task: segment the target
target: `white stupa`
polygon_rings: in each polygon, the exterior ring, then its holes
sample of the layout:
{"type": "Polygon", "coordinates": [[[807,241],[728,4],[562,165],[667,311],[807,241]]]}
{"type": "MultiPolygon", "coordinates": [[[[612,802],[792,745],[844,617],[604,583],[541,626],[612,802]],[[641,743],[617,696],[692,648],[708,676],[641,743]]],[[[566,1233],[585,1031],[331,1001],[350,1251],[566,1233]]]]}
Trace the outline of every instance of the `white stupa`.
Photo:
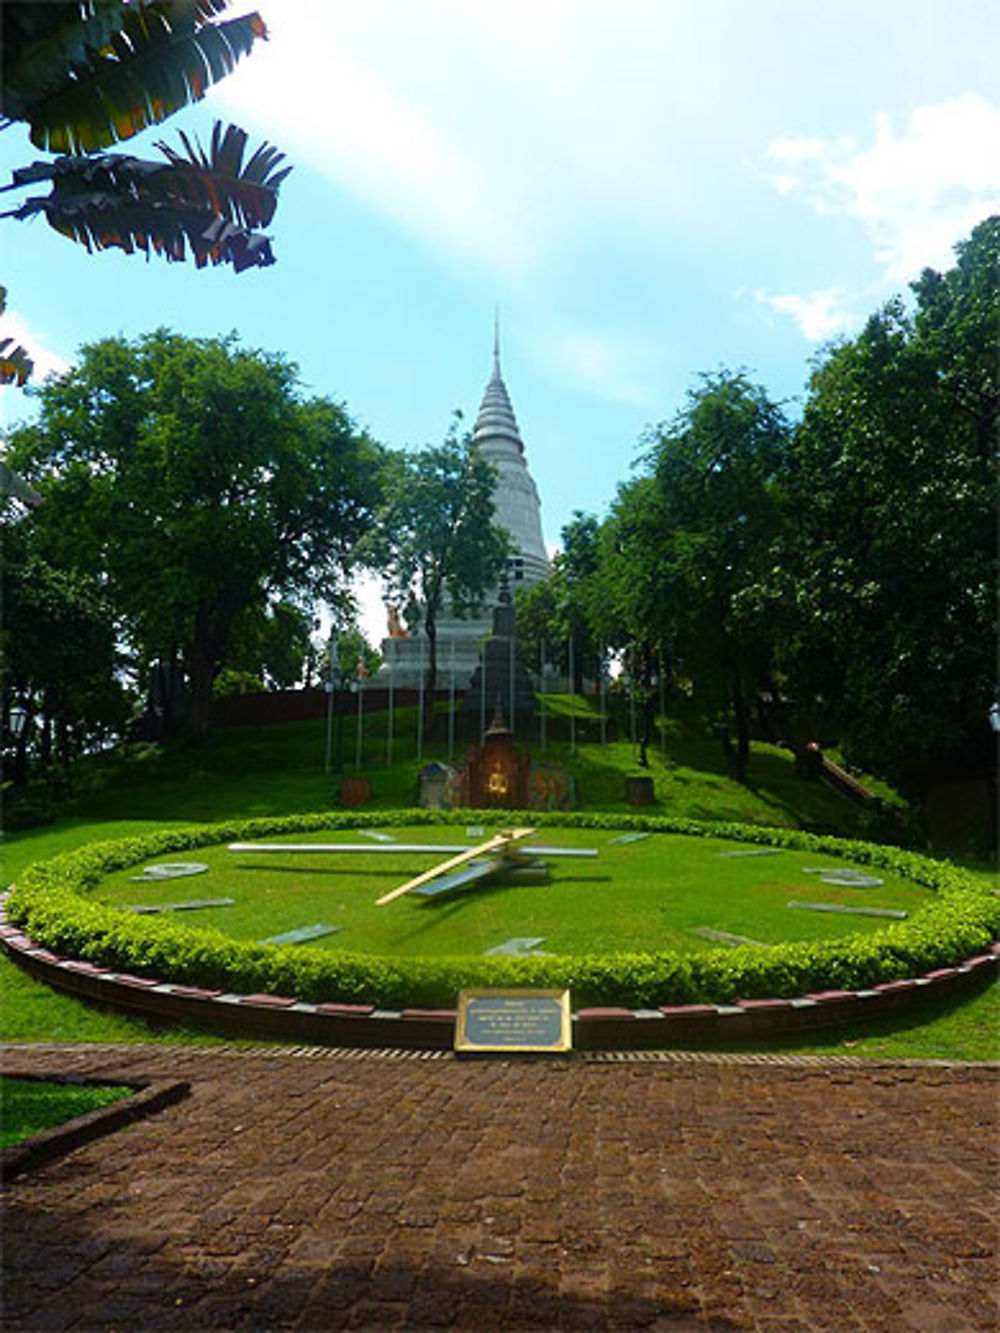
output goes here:
{"type": "MultiPolygon", "coordinates": [[[[544,579],[551,571],[542,533],[540,500],[537,488],[527,468],[524,446],[500,367],[498,324],[495,328],[492,374],[487,384],[473,430],[472,443],[497,470],[494,521],[510,534],[512,550],[507,573],[511,592],[544,579]]],[[[455,687],[463,690],[477,665],[483,639],[492,632],[492,612],[498,597],[494,594],[485,600],[481,614],[476,619],[458,618],[447,603],[437,623],[438,687],[447,688],[453,672],[455,687]]],[[[408,637],[388,637],[380,645],[385,664],[380,677],[391,671],[394,686],[416,687],[428,663],[429,651],[425,634],[415,625],[408,637]]]]}

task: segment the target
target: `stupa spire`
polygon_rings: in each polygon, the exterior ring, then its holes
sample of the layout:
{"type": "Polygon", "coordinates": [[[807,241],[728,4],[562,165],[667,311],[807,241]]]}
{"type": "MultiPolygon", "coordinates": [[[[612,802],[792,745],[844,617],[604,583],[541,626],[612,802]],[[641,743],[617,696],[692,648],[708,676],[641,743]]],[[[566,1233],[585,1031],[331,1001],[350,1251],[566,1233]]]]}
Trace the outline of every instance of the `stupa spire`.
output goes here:
{"type": "Polygon", "coordinates": [[[523,443],[500,367],[500,347],[499,306],[495,310],[492,373],[484,393],[474,427],[473,438],[476,443],[489,449],[490,442],[505,440],[513,443],[522,455],[524,451],[523,443]]]}

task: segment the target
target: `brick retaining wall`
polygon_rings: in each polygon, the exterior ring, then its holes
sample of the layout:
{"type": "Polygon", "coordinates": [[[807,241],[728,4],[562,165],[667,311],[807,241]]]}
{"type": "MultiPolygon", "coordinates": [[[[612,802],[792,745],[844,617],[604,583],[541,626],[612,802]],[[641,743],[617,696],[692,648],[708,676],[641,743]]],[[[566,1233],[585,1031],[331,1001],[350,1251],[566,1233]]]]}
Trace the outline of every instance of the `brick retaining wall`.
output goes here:
{"type": "MultiPolygon", "coordinates": [[[[373,1004],[311,1004],[292,997],[235,994],[122,973],[84,961],[66,958],[38,945],[6,919],[6,897],[0,897],[0,943],[12,959],[53,988],[144,1016],[236,1035],[335,1046],[441,1050],[453,1047],[456,1011],[449,1009],[380,1010],[373,1004]]],[[[678,1044],[761,1040],[900,1014],[929,995],[954,995],[975,986],[1000,967],[999,941],[988,950],[949,967],[855,991],[828,990],[790,998],[737,1000],[733,1005],[680,1005],[638,1011],[613,1006],[582,1008],[573,1013],[573,1046],[577,1050],[654,1049],[678,1044]]]]}

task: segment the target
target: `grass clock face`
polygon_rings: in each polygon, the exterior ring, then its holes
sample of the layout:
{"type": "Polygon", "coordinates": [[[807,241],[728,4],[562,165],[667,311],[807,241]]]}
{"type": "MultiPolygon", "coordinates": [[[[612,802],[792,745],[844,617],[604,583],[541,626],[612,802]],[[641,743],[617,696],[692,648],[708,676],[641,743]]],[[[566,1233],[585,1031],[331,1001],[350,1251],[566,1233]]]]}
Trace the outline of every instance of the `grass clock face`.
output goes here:
{"type": "Polygon", "coordinates": [[[156,878],[140,865],[106,875],[95,890],[97,899],[122,908],[184,913],[185,926],[210,926],[240,940],[303,943],[310,947],[395,956],[588,955],[625,951],[694,953],[722,947],[831,939],[876,930],[910,915],[934,895],[896,874],[813,853],[664,833],[641,834],[544,826],[523,845],[596,849],[596,858],[551,858],[536,873],[478,880],[428,899],[409,893],[378,907],[375,900],[456,854],[443,848],[473,847],[496,834],[501,826],[402,825],[376,831],[342,829],[268,837],[268,844],[369,844],[375,852],[229,852],[225,846],[198,848],[198,863],[164,863],[160,866],[198,864],[198,880],[156,878]]]}

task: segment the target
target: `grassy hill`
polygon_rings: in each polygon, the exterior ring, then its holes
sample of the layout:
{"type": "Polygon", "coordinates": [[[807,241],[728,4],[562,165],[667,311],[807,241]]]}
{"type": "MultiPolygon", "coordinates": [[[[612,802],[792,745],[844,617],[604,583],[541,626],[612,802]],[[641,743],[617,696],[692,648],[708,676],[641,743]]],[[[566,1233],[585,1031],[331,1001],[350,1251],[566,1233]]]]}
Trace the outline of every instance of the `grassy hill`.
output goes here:
{"type": "MultiPolygon", "coordinates": [[[[550,717],[544,758],[566,764],[575,777],[579,810],[626,811],[625,778],[631,775],[652,775],[658,810],[676,816],[820,829],[850,837],[873,836],[872,817],[828,786],[799,777],[791,753],[773,745],[755,744],[746,783],[739,783],[728,774],[722,747],[690,720],[666,722],[648,748],[649,768],[639,767],[637,748],[625,739],[601,744],[599,724],[590,702],[549,697],[550,717]],[[577,744],[569,744],[567,709],[576,708],[577,744]]],[[[174,748],[146,747],[111,762],[92,761],[78,770],[74,796],[62,813],[76,819],[163,819],[211,822],[223,818],[324,810],[339,804],[340,776],[325,773],[327,724],[318,720],[274,726],[219,729],[197,747],[174,748]]],[[[417,804],[419,763],[449,759],[448,740],[419,744],[415,708],[395,710],[390,740],[387,714],[374,714],[364,718],[360,750],[355,717],[341,718],[339,746],[334,733],[333,758],[341,751],[343,777],[361,773],[370,780],[374,809],[417,804]]],[[[894,794],[882,789],[890,808],[903,813],[904,807],[894,794]]],[[[543,756],[539,734],[530,740],[532,754],[543,756]]],[[[466,746],[456,742],[453,751],[456,762],[464,758],[466,746]]]]}

